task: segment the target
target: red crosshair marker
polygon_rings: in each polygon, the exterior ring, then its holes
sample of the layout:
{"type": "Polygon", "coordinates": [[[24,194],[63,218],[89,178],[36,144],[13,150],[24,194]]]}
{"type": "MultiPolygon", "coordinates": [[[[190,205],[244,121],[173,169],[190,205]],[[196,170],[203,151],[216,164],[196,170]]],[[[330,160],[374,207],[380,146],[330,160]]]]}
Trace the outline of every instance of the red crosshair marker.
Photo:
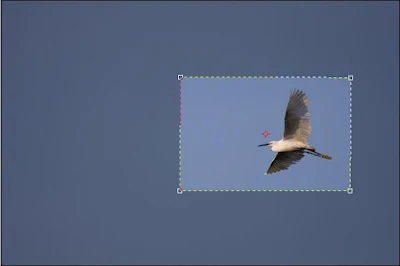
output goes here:
{"type": "Polygon", "coordinates": [[[269,132],[267,130],[263,130],[265,131],[260,134],[263,135],[266,139],[269,135],[269,132]]]}

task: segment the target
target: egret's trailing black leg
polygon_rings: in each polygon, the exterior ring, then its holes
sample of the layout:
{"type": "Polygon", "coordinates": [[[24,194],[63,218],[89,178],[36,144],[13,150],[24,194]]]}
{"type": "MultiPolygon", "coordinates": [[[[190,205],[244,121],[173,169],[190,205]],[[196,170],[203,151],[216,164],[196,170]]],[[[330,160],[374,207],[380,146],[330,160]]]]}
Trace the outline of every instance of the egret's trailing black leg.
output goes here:
{"type": "Polygon", "coordinates": [[[319,155],[309,150],[304,150],[305,153],[319,157],[321,157],[319,155]]]}
{"type": "Polygon", "coordinates": [[[329,155],[322,154],[318,152],[315,151],[305,150],[306,153],[311,154],[315,156],[329,160],[333,159],[331,158],[333,157],[327,156],[329,155]]]}

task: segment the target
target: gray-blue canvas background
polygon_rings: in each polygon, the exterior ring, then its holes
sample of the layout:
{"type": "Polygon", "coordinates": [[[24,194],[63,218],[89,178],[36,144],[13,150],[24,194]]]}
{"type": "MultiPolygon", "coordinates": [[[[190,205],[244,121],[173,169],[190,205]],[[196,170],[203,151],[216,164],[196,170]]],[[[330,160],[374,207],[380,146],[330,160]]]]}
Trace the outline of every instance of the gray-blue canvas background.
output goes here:
{"type": "Polygon", "coordinates": [[[163,2],[2,2],[2,264],[314,264],[398,264],[399,236],[399,177],[398,166],[399,108],[399,23],[398,2],[163,2]],[[177,74],[190,75],[335,75],[352,73],[355,78],[353,89],[353,183],[355,194],[335,193],[189,193],[177,196],[179,103],[177,74]]]}
{"type": "Polygon", "coordinates": [[[181,140],[181,187],[186,190],[298,190],[346,190],[349,186],[350,128],[350,82],[346,79],[310,78],[265,78],[261,79],[251,78],[187,78],[182,81],[181,140]],[[268,147],[259,148],[257,145],[273,140],[280,140],[283,135],[285,111],[290,93],[295,88],[305,92],[310,101],[309,110],[311,114],[312,132],[308,142],[322,153],[326,153],[333,157],[332,161],[324,160],[307,154],[299,164],[291,167],[286,171],[282,171],[269,176],[264,175],[275,155],[268,147]],[[266,128],[271,135],[266,140],[261,134],[266,128]]]}

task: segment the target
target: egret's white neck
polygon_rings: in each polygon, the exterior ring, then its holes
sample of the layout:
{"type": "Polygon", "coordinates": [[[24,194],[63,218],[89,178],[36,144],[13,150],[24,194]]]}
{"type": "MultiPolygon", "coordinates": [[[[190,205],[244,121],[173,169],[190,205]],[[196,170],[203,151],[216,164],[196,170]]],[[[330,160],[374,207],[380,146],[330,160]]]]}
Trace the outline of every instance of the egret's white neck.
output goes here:
{"type": "Polygon", "coordinates": [[[282,147],[284,143],[282,143],[282,140],[278,140],[280,141],[270,141],[271,145],[270,143],[271,150],[274,152],[278,152],[281,151],[282,147]]]}

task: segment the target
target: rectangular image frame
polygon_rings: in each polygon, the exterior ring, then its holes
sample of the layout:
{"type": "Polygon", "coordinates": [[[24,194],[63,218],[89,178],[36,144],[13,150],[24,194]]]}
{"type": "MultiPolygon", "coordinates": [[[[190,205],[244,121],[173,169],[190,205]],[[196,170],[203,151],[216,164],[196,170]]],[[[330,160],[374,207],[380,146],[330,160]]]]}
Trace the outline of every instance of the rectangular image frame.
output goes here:
{"type": "Polygon", "coordinates": [[[185,192],[345,192],[350,195],[354,193],[354,190],[352,184],[352,88],[354,79],[354,75],[340,76],[186,76],[182,74],[178,74],[177,79],[179,83],[179,104],[180,102],[179,111],[179,146],[178,181],[177,194],[182,194],[185,192]],[[272,189],[267,189],[239,190],[241,189],[231,190],[227,189],[207,190],[185,189],[182,187],[181,162],[181,131],[182,121],[181,117],[182,99],[182,81],[185,79],[289,79],[287,78],[301,79],[299,78],[314,79],[344,79],[349,81],[349,90],[350,126],[349,130],[350,132],[349,155],[349,181],[348,188],[341,190],[310,190],[304,189],[300,190],[294,189],[286,189],[282,190],[272,189]]]}

